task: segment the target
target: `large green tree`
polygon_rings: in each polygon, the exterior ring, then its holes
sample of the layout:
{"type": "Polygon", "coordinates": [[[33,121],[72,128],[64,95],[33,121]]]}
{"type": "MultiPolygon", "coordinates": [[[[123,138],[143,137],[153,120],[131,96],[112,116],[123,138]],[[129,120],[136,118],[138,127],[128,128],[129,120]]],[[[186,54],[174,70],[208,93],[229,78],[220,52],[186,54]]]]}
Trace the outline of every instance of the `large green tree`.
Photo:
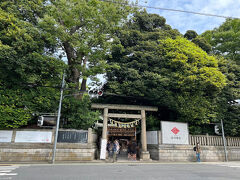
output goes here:
{"type": "Polygon", "coordinates": [[[49,11],[41,21],[41,27],[46,32],[50,40],[55,43],[61,52],[67,57],[68,65],[68,82],[77,90],[86,91],[86,86],[87,78],[91,78],[100,73],[103,73],[106,66],[105,57],[109,52],[114,30],[120,26],[124,19],[126,19],[130,12],[130,8],[120,4],[122,3],[128,3],[124,0],[119,0],[119,4],[106,2],[97,0],[60,0],[58,1],[49,1],[47,7],[49,11]],[[82,80],[81,83],[78,81],[82,80]]]}
{"type": "MultiPolygon", "coordinates": [[[[5,121],[1,121],[0,128],[8,127],[15,128],[26,125],[33,113],[40,112],[56,112],[58,100],[60,80],[65,64],[57,57],[66,56],[68,61],[68,89],[74,88],[79,91],[79,81],[82,77],[81,90],[85,91],[87,78],[92,77],[99,73],[103,73],[106,66],[105,56],[109,53],[114,32],[128,16],[131,8],[116,4],[94,0],[63,0],[55,1],[35,0],[31,1],[21,0],[17,1],[7,0],[2,0],[0,6],[0,58],[1,78],[0,76],[1,93],[0,116],[5,121]]],[[[90,124],[97,115],[89,111],[90,103],[89,99],[83,98],[81,102],[66,98],[63,103],[64,116],[69,122],[68,126],[72,128],[86,128],[86,124],[90,124]]],[[[64,91],[70,95],[76,92],[64,91]]],[[[122,0],[118,2],[128,2],[122,0]]]]}
{"type": "Polygon", "coordinates": [[[133,19],[118,33],[119,40],[114,47],[109,62],[115,64],[116,68],[108,71],[107,76],[108,80],[105,89],[109,92],[121,95],[142,97],[142,99],[149,99],[151,105],[158,105],[163,114],[166,109],[175,113],[173,117],[166,117],[170,120],[175,120],[189,122],[190,126],[198,124],[208,123],[218,115],[214,112],[216,98],[226,84],[225,76],[221,72],[218,67],[218,59],[209,55],[204,51],[193,43],[181,37],[178,31],[172,29],[169,25],[165,24],[165,19],[157,15],[141,12],[134,15],[133,19]]]}
{"type": "Polygon", "coordinates": [[[219,96],[218,99],[218,110],[219,118],[223,119],[226,127],[227,134],[232,135],[239,136],[240,134],[239,126],[240,120],[240,106],[235,106],[234,104],[235,100],[240,99],[240,67],[239,65],[240,61],[239,46],[240,40],[239,42],[240,36],[240,19],[227,19],[222,25],[215,29],[204,32],[201,36],[207,40],[211,44],[212,48],[211,53],[220,56],[224,57],[225,59],[221,58],[220,66],[220,70],[226,75],[227,79],[227,85],[219,96]]]}
{"type": "Polygon", "coordinates": [[[214,54],[218,54],[223,56],[228,59],[228,58],[234,61],[238,64],[240,63],[240,45],[239,47],[240,41],[240,19],[227,19],[220,27],[213,29],[215,30],[210,30],[205,32],[200,36],[202,36],[210,43],[213,48],[212,51],[214,54]]]}
{"type": "Polygon", "coordinates": [[[219,68],[225,75],[227,79],[227,84],[219,95],[217,99],[217,105],[216,110],[218,113],[218,119],[214,122],[219,123],[221,118],[224,121],[225,129],[227,135],[236,136],[240,136],[240,106],[236,104],[236,100],[240,98],[239,88],[240,86],[240,66],[235,63],[236,62],[229,59],[219,58],[220,60],[219,68]]]}
{"type": "Polygon", "coordinates": [[[59,68],[64,63],[52,57],[47,55],[45,51],[45,43],[44,38],[42,34],[39,29],[34,26],[30,23],[19,19],[13,15],[0,9],[0,58],[1,62],[0,66],[1,70],[1,77],[2,81],[6,86],[23,85],[29,83],[36,84],[43,84],[50,79],[48,78],[53,76],[52,82],[54,82],[56,77],[55,75],[59,68]]]}
{"type": "MultiPolygon", "coordinates": [[[[12,12],[11,1],[5,1],[1,3],[0,14],[0,73],[1,71],[0,80],[0,115],[1,119],[0,124],[0,128],[16,128],[23,125],[26,125],[31,118],[33,113],[38,112],[50,112],[57,107],[55,102],[59,89],[44,88],[47,86],[59,86],[60,80],[60,74],[64,67],[64,63],[61,61],[56,59],[49,55],[45,50],[47,42],[42,33],[33,22],[28,19],[24,19],[17,11],[12,12]],[[10,6],[6,6],[7,3],[10,6]]],[[[22,2],[26,1],[19,1],[18,3],[22,2]]]]}

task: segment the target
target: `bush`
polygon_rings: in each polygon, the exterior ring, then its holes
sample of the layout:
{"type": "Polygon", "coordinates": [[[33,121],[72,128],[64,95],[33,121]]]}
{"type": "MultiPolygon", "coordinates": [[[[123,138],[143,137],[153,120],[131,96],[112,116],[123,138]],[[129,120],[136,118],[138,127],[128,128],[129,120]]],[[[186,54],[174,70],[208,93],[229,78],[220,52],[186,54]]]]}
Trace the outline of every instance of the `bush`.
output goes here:
{"type": "Polygon", "coordinates": [[[91,110],[91,103],[90,99],[88,95],[85,95],[81,100],[79,99],[75,99],[74,97],[70,98],[66,98],[63,103],[62,114],[62,118],[66,120],[67,124],[63,126],[66,128],[83,129],[87,129],[93,125],[98,120],[99,120],[100,113],[91,110]]]}
{"type": "Polygon", "coordinates": [[[27,125],[28,120],[32,117],[31,116],[27,109],[19,108],[14,105],[0,105],[0,128],[4,129],[7,128],[18,128],[24,125],[27,125]]]}

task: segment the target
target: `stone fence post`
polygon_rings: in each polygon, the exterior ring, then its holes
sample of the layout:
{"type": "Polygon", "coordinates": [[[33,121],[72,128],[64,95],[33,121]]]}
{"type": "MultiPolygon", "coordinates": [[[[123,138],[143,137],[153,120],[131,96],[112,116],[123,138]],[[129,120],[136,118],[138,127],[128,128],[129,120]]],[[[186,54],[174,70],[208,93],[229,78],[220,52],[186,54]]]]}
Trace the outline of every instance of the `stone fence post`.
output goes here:
{"type": "Polygon", "coordinates": [[[90,144],[94,141],[93,140],[92,128],[88,128],[88,144],[90,144]]]}
{"type": "Polygon", "coordinates": [[[157,131],[158,137],[158,144],[162,144],[162,136],[160,135],[162,135],[161,132],[162,131],[157,131]]]}
{"type": "Polygon", "coordinates": [[[209,139],[209,135],[210,134],[206,133],[206,141],[207,139],[206,145],[209,146],[210,144],[209,139]]]}
{"type": "Polygon", "coordinates": [[[15,142],[16,134],[16,130],[14,129],[12,134],[11,143],[14,143],[15,142]]]}

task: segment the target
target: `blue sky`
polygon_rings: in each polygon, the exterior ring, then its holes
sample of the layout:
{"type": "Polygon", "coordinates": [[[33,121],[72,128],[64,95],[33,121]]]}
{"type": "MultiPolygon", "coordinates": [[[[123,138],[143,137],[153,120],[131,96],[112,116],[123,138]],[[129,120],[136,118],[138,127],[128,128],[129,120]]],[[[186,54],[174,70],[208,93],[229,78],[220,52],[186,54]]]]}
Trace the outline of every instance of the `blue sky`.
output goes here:
{"type": "MultiPolygon", "coordinates": [[[[139,0],[139,5],[144,5],[164,8],[175,9],[205,13],[212,14],[227,16],[240,17],[240,0],[139,0]]],[[[155,13],[160,15],[166,18],[168,24],[172,26],[172,28],[177,29],[183,34],[188,30],[195,30],[199,34],[200,34],[207,30],[211,30],[218,26],[222,24],[225,20],[224,18],[210,17],[204,16],[185,13],[166,11],[162,10],[150,9],[146,9],[150,13],[155,13]]]]}

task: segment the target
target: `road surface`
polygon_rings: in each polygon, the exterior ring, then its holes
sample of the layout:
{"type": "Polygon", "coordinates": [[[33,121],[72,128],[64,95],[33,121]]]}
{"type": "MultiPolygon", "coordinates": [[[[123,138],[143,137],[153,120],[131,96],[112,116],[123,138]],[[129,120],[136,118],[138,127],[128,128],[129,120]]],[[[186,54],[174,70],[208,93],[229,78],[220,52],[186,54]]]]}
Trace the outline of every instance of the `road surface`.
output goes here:
{"type": "Polygon", "coordinates": [[[71,180],[240,180],[240,162],[231,162],[229,163],[92,163],[70,164],[58,164],[52,165],[52,164],[12,165],[0,165],[0,180],[71,180]]]}

